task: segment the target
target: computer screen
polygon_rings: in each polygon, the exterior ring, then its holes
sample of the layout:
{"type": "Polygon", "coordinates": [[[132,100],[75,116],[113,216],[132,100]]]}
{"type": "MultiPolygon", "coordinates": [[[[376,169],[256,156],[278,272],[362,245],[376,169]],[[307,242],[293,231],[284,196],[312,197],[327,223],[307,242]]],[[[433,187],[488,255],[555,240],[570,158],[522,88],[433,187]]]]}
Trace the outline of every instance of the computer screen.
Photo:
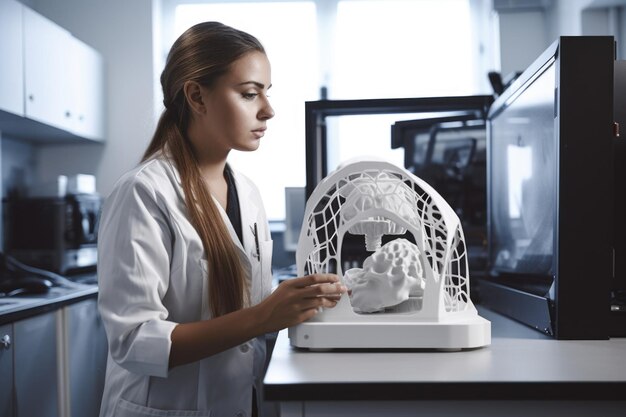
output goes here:
{"type": "Polygon", "coordinates": [[[536,276],[552,277],[555,272],[555,224],[557,197],[556,183],[557,173],[555,123],[555,66],[552,60],[513,97],[501,111],[489,121],[490,137],[490,219],[491,224],[489,257],[491,266],[499,273],[517,273],[536,276]]]}

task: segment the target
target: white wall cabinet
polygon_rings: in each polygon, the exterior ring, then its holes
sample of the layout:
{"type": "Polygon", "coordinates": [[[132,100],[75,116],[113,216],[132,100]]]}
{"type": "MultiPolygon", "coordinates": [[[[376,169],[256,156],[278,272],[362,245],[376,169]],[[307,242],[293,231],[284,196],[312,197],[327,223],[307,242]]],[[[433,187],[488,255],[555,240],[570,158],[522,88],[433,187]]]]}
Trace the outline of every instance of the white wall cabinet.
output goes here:
{"type": "Polygon", "coordinates": [[[81,138],[98,141],[104,140],[104,63],[101,55],[92,48],[76,38],[69,32],[40,14],[14,0],[0,0],[0,62],[0,110],[0,130],[16,137],[32,140],[74,139],[81,138]]]}
{"type": "Polygon", "coordinates": [[[70,77],[70,84],[68,88],[69,96],[69,110],[71,114],[73,132],[79,136],[95,140],[104,138],[104,63],[100,54],[78,39],[70,37],[70,56],[67,62],[70,67],[67,73],[70,77]]]}
{"type": "Polygon", "coordinates": [[[71,34],[49,20],[32,10],[24,7],[24,49],[25,113],[27,117],[45,124],[65,130],[72,130],[73,127],[69,89],[71,81],[68,71],[70,67],[68,60],[68,47],[71,43],[71,34]]]}
{"type": "Polygon", "coordinates": [[[0,66],[0,110],[6,111],[20,116],[24,116],[24,103],[23,82],[24,78],[23,69],[23,47],[22,18],[23,8],[22,4],[15,0],[0,0],[0,62],[3,62],[0,66]]]}

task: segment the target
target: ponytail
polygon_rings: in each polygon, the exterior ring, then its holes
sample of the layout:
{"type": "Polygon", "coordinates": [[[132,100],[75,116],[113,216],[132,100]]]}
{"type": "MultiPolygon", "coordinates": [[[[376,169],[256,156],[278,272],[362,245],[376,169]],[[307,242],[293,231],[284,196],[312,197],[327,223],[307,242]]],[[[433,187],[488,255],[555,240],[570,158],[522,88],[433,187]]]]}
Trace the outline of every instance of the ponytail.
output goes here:
{"type": "Polygon", "coordinates": [[[249,290],[245,284],[244,271],[235,245],[216,205],[201,175],[196,158],[189,141],[185,138],[173,118],[170,110],[166,109],[159,120],[154,136],[143,157],[142,162],[164,149],[168,143],[168,157],[171,157],[180,175],[189,220],[199,235],[207,256],[208,268],[209,291],[208,295],[212,316],[217,317],[242,308],[249,300],[249,290]]]}

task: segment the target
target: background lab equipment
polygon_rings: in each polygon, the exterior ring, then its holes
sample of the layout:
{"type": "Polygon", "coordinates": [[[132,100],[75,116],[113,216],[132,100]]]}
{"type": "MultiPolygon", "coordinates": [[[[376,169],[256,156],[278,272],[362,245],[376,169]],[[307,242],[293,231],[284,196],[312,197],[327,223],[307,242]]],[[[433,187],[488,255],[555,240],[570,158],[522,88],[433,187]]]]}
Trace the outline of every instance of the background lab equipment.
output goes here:
{"type": "Polygon", "coordinates": [[[96,194],[76,194],[62,197],[20,198],[5,201],[5,245],[7,252],[26,264],[62,274],[74,271],[95,268],[97,259],[97,228],[102,198],[96,194]]]}
{"type": "MultiPolygon", "coordinates": [[[[614,122],[625,124],[623,93],[614,93],[626,77],[626,66],[615,58],[615,42],[612,36],[578,36],[559,38],[493,102],[493,96],[477,96],[351,100],[323,100],[306,103],[307,197],[334,166],[329,166],[328,149],[341,139],[328,130],[326,118],[363,114],[416,114],[414,121],[399,120],[392,128],[392,148],[405,148],[405,167],[430,183],[443,185],[437,188],[449,201],[461,219],[467,238],[472,286],[471,295],[474,300],[556,338],[571,339],[599,339],[626,335],[625,293],[626,289],[626,239],[626,221],[623,215],[626,199],[623,169],[626,159],[626,148],[614,134],[614,122]],[[547,231],[553,240],[543,251],[545,263],[553,263],[538,274],[523,267],[532,264],[531,257],[523,256],[518,266],[505,268],[505,252],[497,253],[511,243],[515,235],[506,236],[506,230],[517,230],[514,225],[502,227],[506,212],[502,203],[489,198],[489,194],[509,195],[506,180],[509,167],[503,158],[497,162],[488,156],[501,144],[516,145],[506,137],[525,117],[546,127],[534,145],[551,147],[556,153],[547,156],[558,170],[538,172],[542,165],[533,164],[529,178],[553,175],[555,201],[547,201],[547,231]],[[455,139],[459,147],[450,159],[437,161],[438,149],[453,148],[455,139]],[[446,128],[467,129],[456,139],[444,135],[446,128]],[[481,126],[488,126],[489,140],[481,143],[487,135],[477,133],[481,126]],[[470,190],[483,198],[468,201],[470,190]],[[547,74],[554,74],[553,81],[545,82],[547,74]],[[464,156],[472,155],[469,167],[464,156]],[[509,115],[522,111],[517,119],[509,115]],[[487,231],[488,223],[495,227],[487,231]],[[465,151],[460,147],[464,139],[465,151]],[[456,174],[457,180],[449,181],[456,174]]],[[[341,258],[362,264],[363,258],[358,246],[347,239],[341,258]]],[[[524,185],[522,194],[528,199],[537,199],[537,189],[524,185]]],[[[521,148],[530,144],[526,134],[521,148]]]]}
{"type": "Polygon", "coordinates": [[[489,275],[479,283],[482,303],[490,308],[521,321],[559,339],[600,339],[626,335],[625,311],[611,307],[622,305],[626,270],[623,264],[624,221],[612,221],[624,217],[623,211],[614,212],[615,202],[624,201],[623,179],[614,174],[613,159],[620,156],[614,129],[614,92],[615,42],[613,37],[561,37],[545,50],[492,105],[488,117],[488,177],[489,275]]]}

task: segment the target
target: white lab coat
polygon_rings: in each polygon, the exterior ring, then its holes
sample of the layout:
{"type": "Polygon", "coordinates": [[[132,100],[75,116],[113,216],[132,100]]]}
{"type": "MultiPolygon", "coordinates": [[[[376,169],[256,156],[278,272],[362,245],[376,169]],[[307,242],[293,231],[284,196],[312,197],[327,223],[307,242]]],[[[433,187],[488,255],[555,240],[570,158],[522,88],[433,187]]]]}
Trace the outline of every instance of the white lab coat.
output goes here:
{"type": "MultiPolygon", "coordinates": [[[[211,319],[208,299],[207,262],[205,252],[199,236],[188,220],[179,175],[172,162],[162,155],[144,163],[121,178],[104,204],[99,228],[98,251],[99,308],[107,333],[109,349],[105,386],[100,416],[130,417],[149,416],[250,416],[253,383],[261,393],[260,381],[265,359],[265,337],[260,337],[197,362],[168,369],[172,330],[179,323],[211,319]]],[[[272,243],[266,216],[258,190],[249,179],[233,170],[240,203],[243,237],[243,248],[226,213],[218,206],[241,258],[251,290],[251,303],[255,305],[270,294],[272,243]],[[256,257],[257,250],[252,230],[257,223],[260,259],[256,257]]]]}

